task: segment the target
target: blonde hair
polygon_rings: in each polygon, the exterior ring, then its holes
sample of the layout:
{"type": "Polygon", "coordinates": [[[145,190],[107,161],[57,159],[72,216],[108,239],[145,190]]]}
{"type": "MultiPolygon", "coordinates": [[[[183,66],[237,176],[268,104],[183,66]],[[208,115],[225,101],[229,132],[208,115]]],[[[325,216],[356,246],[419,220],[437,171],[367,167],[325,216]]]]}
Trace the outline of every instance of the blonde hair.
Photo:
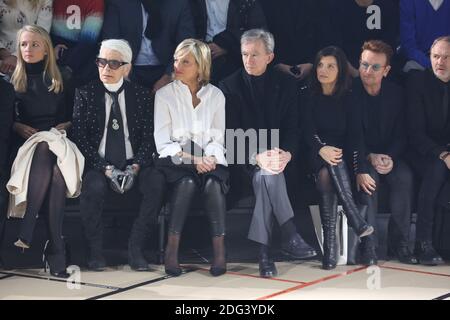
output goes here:
{"type": "MultiPolygon", "coordinates": [[[[27,0],[22,0],[22,1],[30,3],[32,9],[37,9],[39,4],[41,4],[42,0],[31,0],[25,1],[27,0]]],[[[6,0],[3,2],[9,6],[14,8],[15,7],[17,6],[17,1],[19,0],[6,0]]]]}
{"type": "Polygon", "coordinates": [[[63,91],[63,84],[62,77],[57,65],[52,43],[49,35],[46,30],[41,27],[34,25],[27,25],[20,29],[17,35],[17,50],[18,54],[17,65],[11,78],[11,82],[13,85],[16,92],[26,92],[27,88],[27,76],[25,67],[26,63],[23,58],[20,49],[21,41],[21,37],[24,32],[30,32],[38,35],[42,38],[46,52],[44,59],[44,69],[43,76],[44,84],[47,80],[51,80],[51,84],[47,89],[56,93],[63,91]]]}
{"type": "Polygon", "coordinates": [[[198,80],[201,86],[208,84],[210,80],[211,68],[211,52],[209,46],[201,41],[194,39],[190,38],[182,41],[177,47],[175,51],[174,58],[180,58],[190,53],[192,54],[199,68],[199,76],[198,80]]]}

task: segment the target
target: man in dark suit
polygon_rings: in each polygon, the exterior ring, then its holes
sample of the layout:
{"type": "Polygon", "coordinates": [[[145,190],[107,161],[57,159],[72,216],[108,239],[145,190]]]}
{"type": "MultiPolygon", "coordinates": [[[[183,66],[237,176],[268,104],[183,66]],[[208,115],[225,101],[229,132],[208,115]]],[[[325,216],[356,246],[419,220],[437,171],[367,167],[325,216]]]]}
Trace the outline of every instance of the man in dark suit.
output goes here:
{"type": "Polygon", "coordinates": [[[150,166],[155,148],[153,137],[153,116],[148,89],[124,80],[131,70],[132,50],[126,41],[112,39],[103,41],[97,62],[101,82],[97,80],[79,89],[76,93],[73,122],[73,137],[86,159],[86,167],[83,178],[80,207],[85,234],[88,244],[88,268],[95,270],[103,270],[106,265],[102,252],[102,233],[101,218],[105,196],[108,191],[108,184],[116,192],[121,194],[138,185],[143,198],[141,204],[139,214],[133,225],[128,245],[128,258],[131,269],[140,271],[150,269],[141,251],[151,222],[161,207],[165,181],[160,174],[150,166]]]}
{"type": "Polygon", "coordinates": [[[102,39],[124,39],[129,42],[133,52],[133,71],[131,75],[132,80],[148,88],[154,92],[171,81],[171,77],[173,56],[176,46],[186,38],[193,38],[195,34],[191,11],[187,0],[110,0],[107,3],[104,19],[102,34],[102,39]]]}
{"type": "MultiPolygon", "coordinates": [[[[354,119],[360,133],[352,138],[359,139],[358,153],[354,160],[354,165],[361,203],[368,206],[367,220],[369,224],[376,226],[376,216],[378,212],[378,194],[381,180],[389,185],[389,192],[391,216],[389,222],[388,241],[389,254],[398,258],[401,263],[416,264],[417,260],[409,250],[409,239],[411,220],[411,209],[413,181],[412,171],[402,158],[406,148],[406,127],[404,123],[404,96],[403,89],[385,78],[391,69],[390,64],[393,51],[389,45],[379,40],[372,40],[364,43],[361,54],[359,71],[360,79],[355,80],[353,88],[353,106],[352,115],[358,115],[354,119]]],[[[376,228],[374,234],[361,238],[363,251],[361,257],[361,264],[372,265],[377,264],[377,250],[376,228]]]]}
{"type": "Polygon", "coordinates": [[[407,81],[408,120],[410,144],[408,157],[413,167],[422,178],[418,202],[418,219],[416,225],[416,243],[415,252],[420,263],[426,265],[434,265],[443,263],[442,259],[432,246],[432,235],[436,201],[439,191],[449,179],[450,175],[450,109],[450,35],[435,40],[431,48],[430,56],[432,69],[421,72],[414,72],[407,81]]]}
{"type": "MultiPolygon", "coordinates": [[[[3,242],[4,230],[4,226],[6,218],[6,213],[8,202],[8,198],[9,194],[6,188],[6,184],[9,178],[8,161],[9,163],[9,145],[11,128],[13,120],[13,107],[15,96],[13,87],[8,83],[2,79],[0,79],[0,249],[3,242]]],[[[0,254],[0,268],[2,263],[0,254]]]]}
{"type": "Polygon", "coordinates": [[[196,38],[208,43],[211,50],[213,64],[212,67],[212,82],[216,83],[232,73],[242,66],[242,62],[240,52],[240,38],[244,31],[255,28],[266,28],[266,21],[261,6],[257,0],[223,0],[219,1],[213,0],[190,0],[195,27],[196,34],[196,38]]]}
{"type": "Polygon", "coordinates": [[[259,269],[261,277],[271,277],[276,276],[277,272],[275,265],[269,254],[273,222],[275,217],[281,228],[282,240],[282,252],[296,259],[308,258],[316,255],[315,250],[306,243],[297,232],[293,221],[294,213],[287,192],[284,172],[287,165],[295,155],[299,137],[298,130],[297,101],[297,94],[294,80],[280,71],[267,67],[273,59],[274,40],[272,33],[259,29],[253,29],[244,33],[241,39],[241,49],[244,68],[239,70],[221,82],[220,86],[226,98],[227,128],[232,129],[241,129],[250,135],[254,134],[257,141],[252,142],[244,138],[236,131],[238,152],[237,160],[244,159],[243,163],[237,163],[239,169],[247,173],[248,180],[252,182],[256,200],[248,238],[260,244],[259,269]],[[241,144],[245,139],[246,145],[241,144]]]}

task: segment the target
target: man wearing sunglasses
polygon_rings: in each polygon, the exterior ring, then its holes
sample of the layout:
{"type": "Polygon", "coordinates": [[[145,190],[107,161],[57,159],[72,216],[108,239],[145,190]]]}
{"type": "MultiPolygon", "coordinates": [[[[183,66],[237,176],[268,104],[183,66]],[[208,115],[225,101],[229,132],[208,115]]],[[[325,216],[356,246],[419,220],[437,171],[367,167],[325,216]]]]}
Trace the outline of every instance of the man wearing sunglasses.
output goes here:
{"type": "Polygon", "coordinates": [[[151,167],[152,155],[155,150],[153,135],[153,111],[150,103],[151,99],[149,90],[125,80],[131,70],[132,50],[126,41],[110,39],[102,42],[99,55],[96,60],[100,80],[95,81],[77,90],[75,100],[73,122],[73,137],[86,159],[86,168],[83,176],[80,208],[85,235],[88,245],[88,267],[92,270],[101,271],[107,266],[102,253],[103,241],[101,219],[105,197],[111,188],[119,197],[128,191],[139,191],[143,197],[138,216],[134,222],[128,244],[128,257],[130,268],[141,272],[149,269],[142,251],[151,221],[161,208],[164,179],[151,167]]]}
{"type": "MultiPolygon", "coordinates": [[[[402,157],[406,147],[406,130],[404,122],[405,105],[402,88],[385,79],[391,69],[390,62],[393,52],[392,48],[381,40],[372,40],[364,43],[360,59],[359,74],[361,79],[355,79],[353,90],[353,108],[352,113],[354,117],[353,125],[356,125],[360,134],[354,137],[357,149],[354,155],[354,165],[360,202],[368,206],[368,223],[376,227],[376,216],[378,212],[378,196],[381,182],[389,186],[389,201],[391,213],[388,230],[388,246],[390,255],[396,257],[401,263],[416,264],[417,260],[410,251],[408,246],[411,220],[412,172],[402,157]]],[[[368,265],[377,264],[377,228],[372,235],[362,238],[362,246],[361,263],[368,265]]]]}
{"type": "Polygon", "coordinates": [[[154,92],[171,81],[171,74],[173,70],[173,53],[177,45],[185,39],[195,37],[194,25],[188,0],[108,0],[106,6],[102,35],[102,39],[124,39],[128,41],[132,49],[133,53],[131,80],[138,83],[154,92]]]}

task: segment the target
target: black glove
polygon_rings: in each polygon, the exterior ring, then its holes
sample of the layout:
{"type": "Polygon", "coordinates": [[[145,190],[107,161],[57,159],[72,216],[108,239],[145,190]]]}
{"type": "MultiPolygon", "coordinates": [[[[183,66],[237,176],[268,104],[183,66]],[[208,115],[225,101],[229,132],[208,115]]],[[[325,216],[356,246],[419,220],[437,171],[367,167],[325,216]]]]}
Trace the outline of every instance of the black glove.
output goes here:
{"type": "Polygon", "coordinates": [[[123,192],[126,192],[130,190],[133,186],[136,180],[137,175],[136,175],[134,170],[133,169],[132,165],[128,165],[123,173],[124,173],[123,179],[121,183],[122,188],[123,192]]]}

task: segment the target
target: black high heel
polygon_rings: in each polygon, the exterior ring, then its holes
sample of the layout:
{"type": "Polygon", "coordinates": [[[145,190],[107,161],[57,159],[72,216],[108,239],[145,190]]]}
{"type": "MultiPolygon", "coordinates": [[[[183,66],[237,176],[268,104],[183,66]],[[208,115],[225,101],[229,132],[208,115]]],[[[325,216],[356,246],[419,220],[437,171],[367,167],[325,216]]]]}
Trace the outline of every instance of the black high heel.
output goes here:
{"type": "Polygon", "coordinates": [[[50,241],[48,239],[45,244],[43,254],[44,272],[48,271],[52,276],[60,278],[69,278],[70,274],[66,272],[66,253],[64,248],[64,252],[55,254],[50,252],[49,246],[50,241]]]}

